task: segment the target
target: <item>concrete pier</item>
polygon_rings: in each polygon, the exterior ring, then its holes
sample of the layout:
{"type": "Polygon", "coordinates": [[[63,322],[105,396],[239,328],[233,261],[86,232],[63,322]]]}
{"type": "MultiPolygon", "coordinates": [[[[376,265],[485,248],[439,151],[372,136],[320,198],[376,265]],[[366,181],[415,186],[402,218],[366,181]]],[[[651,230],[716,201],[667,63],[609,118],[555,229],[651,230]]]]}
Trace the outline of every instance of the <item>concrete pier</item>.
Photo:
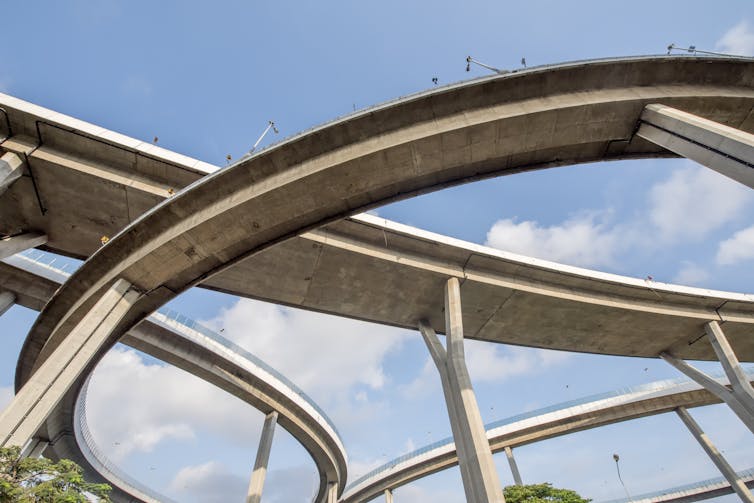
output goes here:
{"type": "Polygon", "coordinates": [[[659,104],[651,104],[646,106],[642,114],[640,126],[637,135],[682,156],[684,156],[754,189],[754,135],[689,113],[659,104]]]}
{"type": "Polygon", "coordinates": [[[13,306],[16,300],[16,296],[12,293],[7,291],[0,291],[0,316],[13,306]]]}
{"type": "Polygon", "coordinates": [[[504,449],[506,454],[515,484],[520,486],[523,485],[522,479],[515,460],[511,447],[507,446],[504,449]]]}
{"type": "Polygon", "coordinates": [[[16,180],[22,176],[23,161],[17,154],[10,152],[6,152],[0,159],[0,195],[16,180]]]}
{"type": "Polygon", "coordinates": [[[34,232],[31,232],[10,236],[0,239],[0,259],[3,259],[28,249],[45,244],[47,241],[47,236],[43,234],[34,232]]]}
{"type": "Polygon", "coordinates": [[[503,502],[502,489],[492,457],[490,446],[488,441],[466,365],[463,343],[463,325],[461,305],[460,284],[457,278],[453,277],[447,281],[445,291],[445,312],[447,349],[443,348],[437,336],[427,323],[421,321],[419,327],[440,375],[452,430],[459,456],[459,463],[467,502],[503,502]]]}
{"type": "Polygon", "coordinates": [[[278,412],[274,411],[267,414],[263,427],[254,467],[250,481],[246,501],[248,503],[260,503],[272,444],[273,438],[278,416],[278,412]]]}
{"type": "Polygon", "coordinates": [[[754,503],[754,497],[745,484],[732,468],[710,440],[701,428],[684,407],[680,407],[675,410],[678,415],[701,446],[729,483],[741,500],[748,503],[754,503]]]}
{"type": "Polygon", "coordinates": [[[139,295],[126,280],[121,279],[116,281],[71,332],[66,344],[59,345],[50,356],[37,370],[0,415],[0,447],[17,446],[25,446],[36,433],[54,407],[62,398],[72,384],[106,342],[112,330],[135,302],[139,295]]]}
{"type": "Polygon", "coordinates": [[[386,503],[393,503],[393,497],[392,492],[390,489],[386,489],[384,492],[385,500],[386,503]]]}
{"type": "Polygon", "coordinates": [[[731,390],[724,386],[686,362],[666,352],[660,353],[660,357],[725,402],[749,429],[754,433],[754,391],[743,370],[734,352],[717,321],[711,321],[705,324],[705,332],[728,377],[731,384],[731,390]]]}

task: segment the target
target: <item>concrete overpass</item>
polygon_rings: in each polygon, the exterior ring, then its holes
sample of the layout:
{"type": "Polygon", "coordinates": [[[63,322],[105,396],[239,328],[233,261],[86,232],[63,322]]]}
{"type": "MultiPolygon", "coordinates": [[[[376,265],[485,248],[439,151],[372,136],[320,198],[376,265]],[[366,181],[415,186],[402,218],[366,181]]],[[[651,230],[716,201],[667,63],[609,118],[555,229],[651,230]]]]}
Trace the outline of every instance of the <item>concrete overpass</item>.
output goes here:
{"type": "MultiPolygon", "coordinates": [[[[45,308],[28,338],[16,382],[21,387],[36,367],[38,385],[30,386],[0,419],[9,435],[4,442],[27,438],[52,405],[41,396],[67,386],[65,378],[48,387],[52,375],[70,374],[95,359],[122,334],[158,306],[189,287],[204,281],[278,243],[361,210],[411,195],[482,178],[547,167],[602,160],[680,154],[693,158],[750,186],[751,145],[752,61],[733,58],[661,58],[618,59],[544,67],[470,82],[411,97],[355,115],[294,138],[203,179],[142,216],[91,257],[45,308]],[[58,349],[62,340],[69,340],[70,350],[58,349]],[[55,351],[59,356],[43,365],[55,351]]],[[[676,357],[721,358],[732,370],[738,365],[727,339],[743,359],[752,359],[749,300],[728,298],[718,308],[736,310],[721,317],[717,312],[657,339],[639,336],[634,326],[619,334],[640,343],[654,339],[664,347],[650,356],[676,357]],[[714,345],[691,347],[686,343],[706,332],[714,345]],[[725,322],[726,340],[718,322],[725,322]]],[[[546,346],[609,353],[620,343],[600,347],[597,336],[587,343],[557,338],[545,340],[546,346]]],[[[447,274],[454,321],[462,319],[458,275],[447,274]]],[[[740,392],[740,378],[733,385],[741,408],[754,399],[750,388],[740,392]]],[[[433,326],[442,327],[439,302],[423,317],[433,326]]],[[[589,318],[574,311],[559,321],[569,328],[589,318]]],[[[534,324],[524,343],[536,346],[534,324]]],[[[570,284],[555,299],[570,300],[570,284]]],[[[657,326],[650,314],[648,325],[657,326]]]]}
{"type": "MultiPolygon", "coordinates": [[[[345,449],[333,423],[307,395],[288,379],[247,351],[188,318],[167,309],[153,314],[126,334],[121,342],[195,375],[237,397],[266,414],[275,411],[279,413],[278,423],[296,438],[311,455],[321,481],[314,501],[323,501],[331,484],[346,485],[347,461],[345,449]]],[[[85,415],[80,413],[85,404],[85,385],[89,371],[85,372],[52,412],[36,439],[49,444],[48,453],[54,457],[72,459],[87,469],[87,476],[93,480],[101,479],[115,487],[114,501],[164,501],[164,496],[158,495],[125,476],[102,456],[96,446],[86,439],[88,430],[85,415]]],[[[38,311],[67,276],[66,272],[22,255],[17,255],[0,261],[0,289],[13,294],[18,304],[38,311]]]]}
{"type": "MultiPolygon", "coordinates": [[[[678,407],[689,408],[719,403],[719,399],[694,382],[686,379],[657,382],[600,394],[546,407],[490,423],[485,425],[486,435],[493,453],[507,452],[516,483],[522,482],[511,451],[517,447],[576,432],[638,418],[675,411],[678,407]]],[[[420,448],[390,461],[349,483],[341,502],[352,503],[369,501],[411,482],[458,464],[458,455],[454,441],[451,437],[420,448]]],[[[748,374],[749,380],[754,379],[754,368],[748,374]]],[[[724,378],[717,378],[722,384],[728,385],[724,378]]]]}
{"type": "MultiPolygon", "coordinates": [[[[138,325],[122,339],[124,343],[201,377],[244,400],[264,412],[272,407],[279,408],[280,400],[302,397],[305,413],[294,409],[292,422],[318,423],[330,442],[310,438],[302,441],[304,445],[329,443],[337,446],[341,453],[339,470],[345,474],[345,452],[333,424],[317,406],[293,384],[245,350],[187,318],[163,309],[138,325]],[[253,382],[254,392],[238,384],[238,380],[219,379],[209,369],[229,366],[208,360],[242,360],[244,367],[254,369],[244,381],[253,382]],[[198,365],[196,359],[208,361],[198,365]]],[[[650,415],[670,412],[680,407],[689,408],[719,403],[719,398],[687,379],[657,382],[569,401],[504,419],[485,425],[487,438],[493,452],[506,452],[513,460],[512,449],[558,436],[650,415]]],[[[49,444],[46,454],[58,458],[72,459],[85,468],[87,480],[100,480],[114,486],[113,501],[169,501],[125,474],[102,453],[91,437],[85,414],[88,378],[79,391],[68,395],[47,420],[44,433],[36,438],[49,444]]],[[[458,457],[452,437],[424,447],[389,462],[352,482],[340,500],[344,503],[368,501],[406,484],[457,464],[458,457]]],[[[69,273],[28,256],[18,255],[0,261],[0,288],[13,293],[24,307],[38,309],[69,273]]],[[[320,496],[326,492],[328,466],[334,463],[323,457],[318,449],[308,447],[321,475],[320,496]]],[[[711,496],[726,489],[731,493],[730,484],[717,481],[711,496]]],[[[695,486],[694,494],[709,494],[695,486]]],[[[285,411],[281,423],[286,424],[285,411]]],[[[725,379],[717,378],[725,386],[725,379]]]]}

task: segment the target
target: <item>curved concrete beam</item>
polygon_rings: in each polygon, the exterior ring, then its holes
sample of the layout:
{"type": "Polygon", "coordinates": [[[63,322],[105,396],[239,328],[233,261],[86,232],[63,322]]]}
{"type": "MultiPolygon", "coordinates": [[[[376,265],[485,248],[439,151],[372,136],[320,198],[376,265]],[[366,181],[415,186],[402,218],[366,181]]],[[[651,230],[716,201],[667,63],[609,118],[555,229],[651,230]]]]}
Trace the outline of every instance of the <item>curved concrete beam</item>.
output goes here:
{"type": "MultiPolygon", "coordinates": [[[[694,407],[720,403],[719,399],[694,382],[673,380],[651,383],[637,387],[627,393],[622,390],[584,398],[576,404],[572,401],[501,420],[487,425],[487,436],[493,453],[555,437],[619,422],[673,411],[679,407],[694,407]]],[[[351,503],[368,501],[381,495],[387,489],[391,490],[457,464],[458,459],[453,440],[449,438],[400,457],[381,466],[350,484],[341,500],[342,503],[351,503]]],[[[719,382],[727,384],[723,377],[719,382]]]]}
{"type": "MultiPolygon", "coordinates": [[[[253,355],[219,335],[197,324],[192,328],[176,320],[179,316],[156,313],[126,333],[121,342],[188,372],[234,395],[266,414],[276,410],[279,414],[278,423],[301,443],[313,458],[320,480],[318,493],[314,501],[324,501],[329,482],[343,483],[346,479],[347,463],[345,449],[333,424],[320,409],[293,384],[253,355]]],[[[34,309],[43,304],[60,284],[60,279],[66,276],[65,272],[23,256],[15,256],[0,262],[0,286],[22,299],[21,304],[34,309]]],[[[50,441],[51,448],[61,457],[67,457],[99,471],[99,467],[83,454],[71,433],[77,429],[73,421],[77,400],[86,399],[78,395],[89,372],[85,372],[74,387],[54,410],[45,424],[46,436],[50,441]]],[[[122,488],[124,493],[139,494],[145,491],[133,491],[124,481],[109,479],[108,483],[122,488]]]]}
{"type": "Polygon", "coordinates": [[[95,253],[54,296],[37,319],[23,350],[24,364],[17,369],[17,387],[24,385],[33,371],[49,358],[112,283],[123,279],[143,293],[119,321],[94,356],[95,361],[128,330],[156,308],[188,288],[242,260],[277,243],[362,210],[419,193],[482,178],[533,169],[659,152],[631,136],[641,111],[648,103],[662,103],[702,116],[724,113],[743,125],[754,102],[754,63],[736,58],[679,58],[652,57],[569,64],[494,77],[440,90],[379,107],[294,138],[200,180],[142,216],[95,253]]]}

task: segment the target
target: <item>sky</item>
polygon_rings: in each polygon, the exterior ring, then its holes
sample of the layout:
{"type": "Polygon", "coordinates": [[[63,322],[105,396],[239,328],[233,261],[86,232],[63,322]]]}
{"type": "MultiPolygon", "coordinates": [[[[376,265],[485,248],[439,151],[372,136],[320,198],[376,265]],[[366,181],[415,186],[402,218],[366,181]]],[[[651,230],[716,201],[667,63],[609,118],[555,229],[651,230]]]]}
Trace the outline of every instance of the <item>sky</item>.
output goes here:
{"type": "MultiPolygon", "coordinates": [[[[479,66],[465,72],[466,55],[507,70],[528,66],[602,57],[663,54],[669,44],[754,56],[754,3],[746,0],[665,2],[449,1],[309,2],[71,0],[67,2],[6,2],[0,91],[142,140],[159,137],[159,146],[221,166],[249,150],[271,119],[281,132],[264,137],[263,145],[368,106],[433,87],[489,74],[479,66]]],[[[636,277],[732,291],[751,292],[754,281],[754,192],[688,160],[644,160],[557,168],[469,184],[378,208],[381,217],[473,242],[564,263],[636,277]]],[[[419,333],[354,321],[193,289],[171,303],[171,307],[218,330],[288,376],[318,402],[336,424],[349,454],[349,481],[396,456],[451,435],[438,377],[419,333]]],[[[180,502],[243,501],[264,415],[192,376],[124,346],[116,346],[98,367],[90,388],[87,420],[101,450],[133,477],[180,502]]],[[[514,452],[525,483],[550,482],[599,501],[624,496],[612,455],[619,452],[621,473],[627,489],[634,495],[720,475],[675,415],[666,414],[590,430],[517,448],[514,452]]],[[[663,361],[558,352],[467,341],[467,362],[484,422],[597,393],[681,375],[663,361]]],[[[309,501],[315,489],[316,470],[307,452],[280,427],[275,434],[265,492],[267,502],[309,501]]],[[[754,467],[753,435],[723,405],[714,405],[690,412],[737,470],[754,467]]],[[[11,399],[15,358],[36,314],[17,306],[3,316],[0,334],[0,407],[11,399]]],[[[463,502],[460,474],[456,467],[397,489],[396,502],[463,502]]],[[[504,454],[493,456],[503,484],[513,483],[504,454]]],[[[699,369],[717,371],[716,363],[698,363],[699,369]]]]}

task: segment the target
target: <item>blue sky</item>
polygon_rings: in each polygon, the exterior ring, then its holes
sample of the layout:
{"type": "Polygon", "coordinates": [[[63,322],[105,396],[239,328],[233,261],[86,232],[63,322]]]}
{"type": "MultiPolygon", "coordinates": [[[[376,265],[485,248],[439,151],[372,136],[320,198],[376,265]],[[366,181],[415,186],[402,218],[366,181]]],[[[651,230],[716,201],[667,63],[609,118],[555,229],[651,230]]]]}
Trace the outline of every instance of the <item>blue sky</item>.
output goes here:
{"type": "MultiPolygon", "coordinates": [[[[0,73],[0,91],[140,139],[159,137],[160,146],[218,165],[246,153],[271,118],[281,131],[265,138],[266,144],[363,107],[432,87],[433,76],[442,85],[488,73],[478,66],[465,73],[466,55],[501,68],[516,68],[524,56],[529,66],[600,57],[664,53],[668,43],[754,55],[754,5],[750,2],[527,2],[232,2],[73,0],[69,2],[14,2],[4,7],[6,48],[0,73]]],[[[466,240],[572,264],[633,276],[750,293],[754,275],[754,193],[684,160],[654,160],[567,167],[471,184],[380,208],[380,216],[466,240]]],[[[292,310],[194,289],[173,303],[176,309],[217,328],[288,375],[323,406],[343,434],[353,477],[407,451],[451,434],[437,378],[419,334],[292,310]]],[[[223,501],[242,500],[263,419],[260,413],[189,376],[121,346],[105,360],[92,385],[90,426],[104,449],[134,477],[181,501],[223,501]]],[[[550,481],[599,500],[623,496],[611,454],[620,452],[622,476],[633,494],[719,475],[674,414],[587,431],[515,450],[524,482],[550,481]]],[[[467,345],[470,369],[484,421],[604,391],[679,375],[662,361],[548,352],[472,342],[467,345]]],[[[268,501],[306,501],[313,491],[315,471],[309,456],[290,436],[277,429],[266,489],[268,501]]],[[[754,443],[749,432],[721,405],[691,411],[737,470],[754,466],[754,443]]],[[[35,314],[16,306],[3,316],[0,343],[0,403],[9,399],[17,352],[35,314]]],[[[457,468],[397,490],[396,502],[461,501],[464,497],[457,468]]],[[[504,456],[494,456],[504,484],[512,482],[504,456]]]]}

